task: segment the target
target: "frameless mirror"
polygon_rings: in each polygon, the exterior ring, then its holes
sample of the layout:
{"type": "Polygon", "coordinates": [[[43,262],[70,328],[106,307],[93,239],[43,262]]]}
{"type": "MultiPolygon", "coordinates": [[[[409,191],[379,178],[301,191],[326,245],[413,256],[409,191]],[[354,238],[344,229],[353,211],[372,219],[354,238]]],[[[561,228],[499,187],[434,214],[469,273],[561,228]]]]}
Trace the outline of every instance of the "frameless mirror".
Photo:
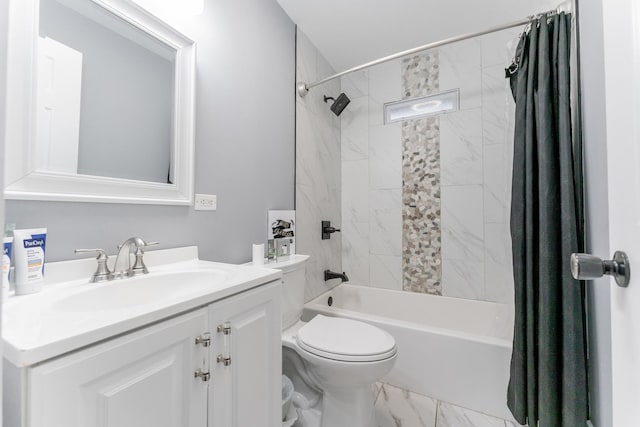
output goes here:
{"type": "Polygon", "coordinates": [[[194,43],[129,0],[12,0],[9,56],[8,73],[9,81],[8,102],[16,108],[8,110],[8,136],[15,136],[16,144],[7,144],[5,197],[21,199],[171,204],[192,204],[193,152],[194,43]]]}

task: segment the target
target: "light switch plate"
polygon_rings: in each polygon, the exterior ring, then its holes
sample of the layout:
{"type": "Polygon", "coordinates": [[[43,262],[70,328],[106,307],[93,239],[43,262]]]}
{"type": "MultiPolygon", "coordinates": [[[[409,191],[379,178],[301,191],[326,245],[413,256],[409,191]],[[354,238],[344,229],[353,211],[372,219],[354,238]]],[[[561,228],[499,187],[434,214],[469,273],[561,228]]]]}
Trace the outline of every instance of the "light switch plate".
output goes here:
{"type": "Polygon", "coordinates": [[[200,194],[195,194],[195,207],[194,205],[195,210],[215,211],[217,208],[217,199],[216,195],[200,194]]]}

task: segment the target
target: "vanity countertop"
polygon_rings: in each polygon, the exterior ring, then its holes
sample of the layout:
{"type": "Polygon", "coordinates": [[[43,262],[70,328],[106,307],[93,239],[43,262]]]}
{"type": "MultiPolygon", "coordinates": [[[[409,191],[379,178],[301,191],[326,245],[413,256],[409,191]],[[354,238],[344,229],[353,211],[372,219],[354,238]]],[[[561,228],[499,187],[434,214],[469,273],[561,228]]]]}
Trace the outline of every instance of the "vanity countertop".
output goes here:
{"type": "Polygon", "coordinates": [[[2,332],[4,343],[3,353],[5,358],[16,366],[29,366],[176,315],[278,279],[282,276],[282,272],[278,270],[212,262],[199,260],[196,246],[147,252],[144,257],[151,273],[143,276],[95,284],[87,283],[95,267],[95,259],[88,259],[48,263],[45,269],[45,284],[41,292],[24,296],[12,296],[3,304],[2,332]],[[202,282],[201,277],[207,278],[206,283],[202,282]],[[159,292],[147,292],[150,288],[159,292]]]}

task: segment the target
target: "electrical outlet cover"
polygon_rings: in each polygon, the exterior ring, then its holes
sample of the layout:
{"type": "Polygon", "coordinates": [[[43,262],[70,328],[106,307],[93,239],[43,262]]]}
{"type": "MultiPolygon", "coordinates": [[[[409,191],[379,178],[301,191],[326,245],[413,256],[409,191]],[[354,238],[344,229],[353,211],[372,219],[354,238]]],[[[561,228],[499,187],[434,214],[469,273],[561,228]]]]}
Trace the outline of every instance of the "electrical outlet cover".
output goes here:
{"type": "Polygon", "coordinates": [[[217,208],[217,199],[216,195],[199,194],[195,194],[195,198],[194,207],[195,210],[200,210],[215,211],[217,208]]]}

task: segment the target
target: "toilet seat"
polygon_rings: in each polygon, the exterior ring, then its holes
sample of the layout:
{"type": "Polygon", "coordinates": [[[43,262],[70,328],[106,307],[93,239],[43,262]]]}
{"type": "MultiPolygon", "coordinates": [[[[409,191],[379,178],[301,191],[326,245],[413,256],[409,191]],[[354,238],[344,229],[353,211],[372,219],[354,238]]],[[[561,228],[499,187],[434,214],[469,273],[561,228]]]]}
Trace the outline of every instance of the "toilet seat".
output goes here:
{"type": "Polygon", "coordinates": [[[388,333],[381,329],[363,322],[349,319],[329,317],[321,315],[317,315],[310,321],[299,329],[296,335],[296,342],[301,349],[317,356],[329,359],[348,362],[367,362],[384,360],[394,356],[397,352],[394,338],[388,333]]]}

